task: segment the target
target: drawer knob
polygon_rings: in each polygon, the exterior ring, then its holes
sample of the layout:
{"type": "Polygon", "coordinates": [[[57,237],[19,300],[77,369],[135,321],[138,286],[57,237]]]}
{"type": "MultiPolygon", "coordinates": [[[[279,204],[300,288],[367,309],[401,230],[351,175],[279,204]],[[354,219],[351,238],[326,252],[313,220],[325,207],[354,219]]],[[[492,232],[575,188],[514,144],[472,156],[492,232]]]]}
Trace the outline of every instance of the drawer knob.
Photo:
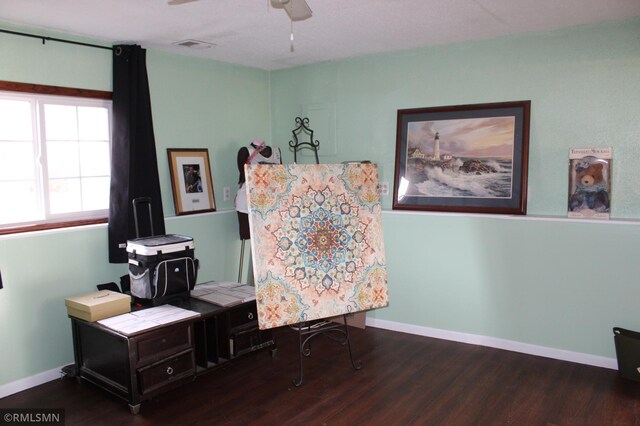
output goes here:
{"type": "Polygon", "coordinates": [[[251,312],[249,312],[248,315],[248,319],[253,319],[254,317],[253,313],[251,312]]]}
{"type": "Polygon", "coordinates": [[[174,371],[172,367],[167,367],[166,373],[169,375],[173,374],[173,370],[174,371]]]}

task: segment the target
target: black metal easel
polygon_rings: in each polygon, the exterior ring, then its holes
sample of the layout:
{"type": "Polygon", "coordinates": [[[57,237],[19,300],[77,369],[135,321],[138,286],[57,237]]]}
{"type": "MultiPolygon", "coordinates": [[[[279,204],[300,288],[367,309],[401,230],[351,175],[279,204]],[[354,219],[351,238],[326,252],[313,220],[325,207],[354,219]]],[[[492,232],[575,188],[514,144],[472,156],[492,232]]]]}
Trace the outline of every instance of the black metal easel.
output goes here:
{"type": "MultiPolygon", "coordinates": [[[[303,358],[311,356],[311,339],[319,335],[323,335],[341,344],[347,346],[352,367],[356,371],[362,368],[362,361],[354,361],[350,340],[347,316],[349,315],[344,313],[343,318],[344,324],[342,324],[325,319],[321,319],[313,321],[304,321],[290,327],[298,330],[299,348],[299,376],[293,379],[293,384],[297,387],[301,385],[303,380],[303,358]]],[[[309,126],[309,118],[296,117],[295,121],[297,126],[292,132],[294,140],[288,142],[294,153],[294,163],[297,163],[297,152],[301,149],[312,149],[314,152],[316,164],[320,164],[318,154],[319,144],[318,140],[313,141],[313,131],[309,126]],[[309,142],[301,142],[297,136],[303,133],[309,136],[309,142]]]]}
{"type": "Polygon", "coordinates": [[[316,164],[319,164],[318,150],[319,148],[319,141],[313,139],[313,130],[308,127],[309,123],[309,119],[307,118],[296,117],[295,120],[297,127],[291,131],[294,139],[289,141],[289,145],[294,153],[294,163],[297,163],[297,152],[302,149],[313,149],[315,156],[316,164]],[[309,136],[309,141],[305,142],[298,139],[298,135],[303,134],[303,133],[309,136]]]}
{"type": "Polygon", "coordinates": [[[317,322],[303,322],[291,327],[298,329],[299,343],[299,374],[298,378],[293,379],[293,384],[297,387],[301,385],[303,380],[303,357],[311,357],[311,339],[318,335],[323,335],[343,345],[347,346],[351,364],[354,370],[360,370],[363,366],[361,361],[354,361],[350,340],[347,317],[349,315],[344,313],[343,318],[344,324],[333,322],[326,320],[320,320],[317,322]]]}

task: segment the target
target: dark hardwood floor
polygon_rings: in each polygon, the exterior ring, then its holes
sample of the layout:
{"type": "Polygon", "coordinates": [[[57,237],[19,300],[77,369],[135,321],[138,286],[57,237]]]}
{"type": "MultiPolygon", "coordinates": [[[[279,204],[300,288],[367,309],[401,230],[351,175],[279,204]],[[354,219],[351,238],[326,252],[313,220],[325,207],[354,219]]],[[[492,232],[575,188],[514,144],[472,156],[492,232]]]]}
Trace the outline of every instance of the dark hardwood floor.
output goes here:
{"type": "Polygon", "coordinates": [[[312,356],[305,360],[304,382],[298,389],[291,384],[298,367],[297,334],[287,328],[276,331],[278,350],[274,358],[264,351],[235,360],[199,377],[195,381],[143,403],[139,415],[131,415],[125,402],[90,384],[67,378],[54,381],[0,400],[0,408],[65,408],[66,425],[141,425],[160,424],[193,425],[475,425],[491,424],[543,425],[640,425],[640,384],[619,378],[616,371],[499,350],[371,328],[351,330],[354,355],[365,364],[359,372],[352,369],[346,349],[323,336],[316,337],[312,342],[312,356]]]}

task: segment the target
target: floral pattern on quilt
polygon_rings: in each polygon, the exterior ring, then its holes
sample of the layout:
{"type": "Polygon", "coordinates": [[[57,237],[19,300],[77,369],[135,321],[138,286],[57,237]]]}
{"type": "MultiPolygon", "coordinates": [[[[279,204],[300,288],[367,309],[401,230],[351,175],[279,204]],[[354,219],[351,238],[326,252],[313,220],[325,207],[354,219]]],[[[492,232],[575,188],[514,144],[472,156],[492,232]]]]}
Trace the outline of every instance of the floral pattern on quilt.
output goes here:
{"type": "MultiPolygon", "coordinates": [[[[253,200],[252,200],[257,212],[262,212],[265,214],[271,211],[275,206],[278,200],[278,194],[286,193],[290,184],[291,178],[286,172],[286,170],[280,167],[260,167],[255,170],[252,181],[253,189],[252,187],[253,200]]],[[[245,165],[245,174],[247,169],[250,165],[245,165]]]]}
{"type": "Polygon", "coordinates": [[[386,269],[381,219],[381,208],[377,186],[377,167],[371,164],[325,165],[258,165],[245,166],[256,293],[260,328],[265,329],[386,306],[388,303],[386,269]]]}
{"type": "Polygon", "coordinates": [[[292,291],[290,287],[284,280],[275,280],[269,272],[266,278],[261,284],[260,290],[256,296],[256,302],[258,309],[258,317],[263,319],[265,323],[297,323],[304,314],[304,312],[308,306],[303,303],[299,295],[296,291],[292,291]]]}

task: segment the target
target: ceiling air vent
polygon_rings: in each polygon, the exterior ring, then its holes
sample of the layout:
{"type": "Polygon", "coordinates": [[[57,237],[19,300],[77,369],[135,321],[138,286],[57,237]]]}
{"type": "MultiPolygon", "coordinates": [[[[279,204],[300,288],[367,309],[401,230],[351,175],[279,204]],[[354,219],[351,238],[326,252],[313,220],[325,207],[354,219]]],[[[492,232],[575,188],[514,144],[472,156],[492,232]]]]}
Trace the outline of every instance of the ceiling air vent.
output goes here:
{"type": "Polygon", "coordinates": [[[193,39],[189,39],[181,41],[177,42],[174,42],[173,45],[181,46],[184,47],[192,49],[207,49],[215,46],[215,44],[193,39]]]}

